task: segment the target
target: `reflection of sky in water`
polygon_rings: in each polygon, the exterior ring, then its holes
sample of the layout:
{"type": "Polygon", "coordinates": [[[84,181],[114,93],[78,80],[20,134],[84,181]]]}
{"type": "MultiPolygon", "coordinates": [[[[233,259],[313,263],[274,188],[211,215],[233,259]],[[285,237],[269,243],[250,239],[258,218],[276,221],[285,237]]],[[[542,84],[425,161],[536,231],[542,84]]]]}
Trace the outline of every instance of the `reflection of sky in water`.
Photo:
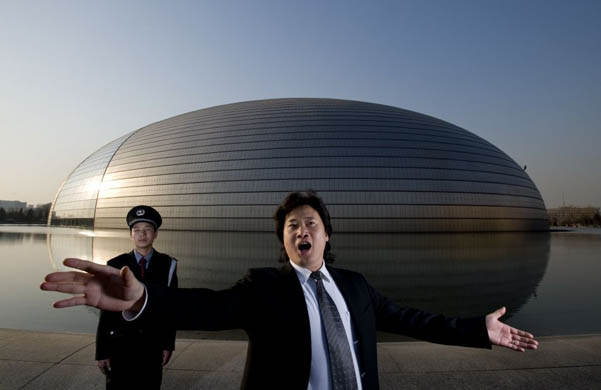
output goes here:
{"type": "MultiPolygon", "coordinates": [[[[334,234],[331,240],[338,266],[359,271],[380,291],[401,304],[453,315],[473,315],[484,314],[502,305],[508,306],[508,321],[513,325],[525,328],[539,335],[596,332],[601,332],[601,301],[598,287],[601,283],[599,252],[601,245],[601,231],[593,230],[586,234],[569,233],[383,234],[334,234]]],[[[0,231],[0,255],[13,271],[0,286],[2,313],[15,313],[9,321],[3,314],[0,327],[88,332],[94,332],[97,318],[95,310],[88,308],[69,309],[61,311],[50,308],[50,304],[58,295],[38,292],[37,286],[45,273],[60,265],[64,257],[92,258],[100,264],[120,253],[132,250],[127,230],[103,231],[95,232],[61,228],[1,226],[0,231]]],[[[227,288],[252,267],[277,266],[279,244],[273,233],[182,232],[161,231],[155,244],[159,251],[168,253],[178,259],[180,287],[227,288]]]]}
{"type": "MultiPolygon", "coordinates": [[[[86,308],[71,308],[61,312],[51,307],[52,302],[59,299],[61,294],[55,293],[46,293],[39,290],[39,285],[46,274],[54,270],[54,266],[49,256],[49,249],[47,243],[47,232],[53,231],[53,236],[61,236],[74,237],[74,230],[64,229],[49,229],[43,226],[35,227],[2,225],[0,229],[0,259],[3,263],[3,271],[0,276],[0,328],[5,328],[78,332],[94,332],[97,316],[94,309],[86,308]]],[[[71,239],[66,241],[75,246],[81,245],[80,241],[71,239]]]]}

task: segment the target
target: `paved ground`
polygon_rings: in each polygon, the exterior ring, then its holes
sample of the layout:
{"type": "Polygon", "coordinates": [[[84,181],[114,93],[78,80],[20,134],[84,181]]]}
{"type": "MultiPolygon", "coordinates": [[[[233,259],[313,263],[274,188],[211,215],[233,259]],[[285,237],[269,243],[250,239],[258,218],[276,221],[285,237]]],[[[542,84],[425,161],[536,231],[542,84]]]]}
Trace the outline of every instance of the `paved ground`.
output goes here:
{"type": "MultiPolygon", "coordinates": [[[[492,351],[442,346],[422,342],[382,343],[378,345],[381,389],[390,389],[601,389],[601,334],[558,337],[543,337],[538,351],[521,354],[498,348],[492,351]]],[[[24,389],[28,390],[39,389],[104,389],[103,375],[96,369],[94,358],[94,336],[85,334],[47,333],[0,329],[0,390],[24,389]]],[[[164,374],[163,389],[238,389],[246,355],[246,341],[217,341],[182,339],[177,342],[176,351],[164,374]]]]}

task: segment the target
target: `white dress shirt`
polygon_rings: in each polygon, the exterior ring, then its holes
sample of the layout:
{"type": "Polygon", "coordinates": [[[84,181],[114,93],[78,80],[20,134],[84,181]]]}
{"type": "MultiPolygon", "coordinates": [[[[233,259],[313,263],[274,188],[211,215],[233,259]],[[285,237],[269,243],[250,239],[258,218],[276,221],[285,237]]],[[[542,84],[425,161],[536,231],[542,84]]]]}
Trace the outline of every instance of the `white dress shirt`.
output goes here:
{"type": "MultiPolygon", "coordinates": [[[[325,331],[322,324],[319,306],[316,293],[316,281],[310,278],[312,271],[301,267],[290,260],[290,263],[294,269],[302,287],[309,317],[310,324],[311,344],[311,354],[312,356],[310,378],[308,388],[310,390],[315,390],[332,389],[329,362],[327,342],[325,331]]],[[[350,313],[342,295],[328,271],[324,262],[319,270],[321,272],[323,284],[326,291],[330,296],[334,302],[342,320],[349,344],[358,385],[358,389],[362,390],[361,381],[361,377],[357,360],[357,345],[352,324],[350,313]]]]}

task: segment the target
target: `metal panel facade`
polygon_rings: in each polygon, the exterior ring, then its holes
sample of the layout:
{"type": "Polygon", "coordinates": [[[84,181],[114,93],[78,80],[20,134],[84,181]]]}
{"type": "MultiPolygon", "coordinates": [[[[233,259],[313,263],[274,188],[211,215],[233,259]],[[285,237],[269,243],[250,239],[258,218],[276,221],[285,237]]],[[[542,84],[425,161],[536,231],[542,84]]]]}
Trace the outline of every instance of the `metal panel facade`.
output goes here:
{"type": "Polygon", "coordinates": [[[110,143],[93,154],[75,169],[56,196],[50,224],[92,224],[96,228],[124,228],[126,211],[138,203],[155,206],[164,217],[163,230],[273,231],[271,215],[287,193],[311,188],[319,193],[330,208],[335,231],[362,232],[517,231],[547,230],[547,214],[541,195],[530,178],[510,157],[493,145],[466,130],[432,117],[393,107],[362,102],[328,99],[275,99],[237,103],[204,109],[184,114],[149,125],[110,143]]]}

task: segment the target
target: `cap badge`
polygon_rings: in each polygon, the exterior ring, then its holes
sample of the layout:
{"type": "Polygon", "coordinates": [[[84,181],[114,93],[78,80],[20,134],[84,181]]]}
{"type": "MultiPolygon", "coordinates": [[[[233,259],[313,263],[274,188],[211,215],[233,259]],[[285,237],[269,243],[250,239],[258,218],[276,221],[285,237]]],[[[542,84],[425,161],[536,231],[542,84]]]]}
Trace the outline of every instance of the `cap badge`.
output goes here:
{"type": "Polygon", "coordinates": [[[139,217],[144,215],[145,214],[145,210],[143,209],[138,210],[136,211],[136,215],[139,216],[139,217]]]}

